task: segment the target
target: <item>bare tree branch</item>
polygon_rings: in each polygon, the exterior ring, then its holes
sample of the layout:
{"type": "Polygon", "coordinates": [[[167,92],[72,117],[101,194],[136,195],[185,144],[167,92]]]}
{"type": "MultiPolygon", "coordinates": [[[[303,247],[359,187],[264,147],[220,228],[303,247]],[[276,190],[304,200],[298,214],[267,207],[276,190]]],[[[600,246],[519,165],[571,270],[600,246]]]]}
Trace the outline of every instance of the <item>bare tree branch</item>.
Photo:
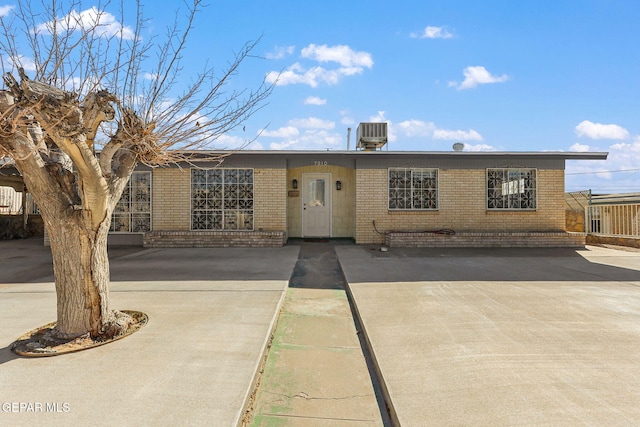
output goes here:
{"type": "Polygon", "coordinates": [[[262,77],[256,89],[227,90],[243,63],[251,58],[258,41],[247,43],[219,75],[208,64],[189,82],[184,78],[182,60],[188,51],[189,39],[203,0],[191,0],[159,44],[156,38],[145,39],[145,20],[140,0],[101,1],[84,10],[82,0],[40,2],[20,0],[12,15],[0,18],[0,60],[5,88],[0,91],[0,164],[11,158],[39,207],[50,237],[58,298],[58,320],[56,328],[60,336],[73,337],[88,333],[94,336],[111,336],[126,326],[126,317],[110,309],[108,303],[108,261],[106,243],[112,214],[137,163],[155,166],[200,160],[221,161],[225,157],[215,154],[194,155],[195,150],[206,147],[227,132],[241,125],[262,106],[273,89],[262,77]],[[124,20],[134,14],[130,27],[124,20]]]}

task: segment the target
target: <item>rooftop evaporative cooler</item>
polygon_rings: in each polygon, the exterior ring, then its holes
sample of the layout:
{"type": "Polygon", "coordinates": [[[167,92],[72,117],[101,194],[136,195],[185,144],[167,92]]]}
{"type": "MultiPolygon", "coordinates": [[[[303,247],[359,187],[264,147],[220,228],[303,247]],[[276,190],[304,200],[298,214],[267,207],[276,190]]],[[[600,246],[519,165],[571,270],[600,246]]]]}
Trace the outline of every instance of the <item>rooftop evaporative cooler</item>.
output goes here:
{"type": "Polygon", "coordinates": [[[363,122],[365,123],[360,123],[357,129],[356,142],[356,148],[365,151],[374,151],[382,148],[387,142],[387,122],[363,122]]]}

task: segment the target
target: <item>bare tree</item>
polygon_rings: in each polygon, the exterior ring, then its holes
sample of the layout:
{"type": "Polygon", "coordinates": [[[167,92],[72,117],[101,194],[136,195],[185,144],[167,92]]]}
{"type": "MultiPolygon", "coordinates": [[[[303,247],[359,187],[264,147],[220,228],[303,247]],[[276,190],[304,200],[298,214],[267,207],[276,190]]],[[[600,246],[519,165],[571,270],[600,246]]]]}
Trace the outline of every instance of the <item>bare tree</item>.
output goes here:
{"type": "Polygon", "coordinates": [[[130,326],[131,318],[109,306],[109,263],[107,255],[107,238],[113,211],[137,163],[154,166],[189,160],[188,154],[238,126],[263,105],[273,86],[265,85],[263,78],[254,90],[229,90],[230,80],[252,54],[257,42],[247,42],[219,74],[207,65],[185,88],[181,61],[202,0],[194,0],[163,36],[147,38],[140,0],[135,3],[132,26],[124,26],[132,2],[104,3],[84,10],[81,0],[69,2],[43,1],[37,11],[32,2],[21,0],[16,8],[0,20],[0,42],[5,89],[0,92],[0,157],[11,158],[40,209],[51,243],[57,298],[57,335],[63,339],[88,334],[99,339],[115,336],[130,326]],[[112,6],[118,10],[115,15],[107,12],[112,6]]]}

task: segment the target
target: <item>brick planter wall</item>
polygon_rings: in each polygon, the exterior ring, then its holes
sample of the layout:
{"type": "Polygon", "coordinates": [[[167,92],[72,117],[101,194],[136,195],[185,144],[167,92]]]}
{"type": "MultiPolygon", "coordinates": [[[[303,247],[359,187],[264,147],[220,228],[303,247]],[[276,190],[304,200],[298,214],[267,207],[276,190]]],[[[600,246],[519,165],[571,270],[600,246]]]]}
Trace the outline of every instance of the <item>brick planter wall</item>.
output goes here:
{"type": "Polygon", "coordinates": [[[639,248],[640,248],[640,238],[612,237],[597,235],[587,235],[587,244],[606,244],[639,248]]]}
{"type": "Polygon", "coordinates": [[[143,244],[145,248],[213,247],[280,247],[285,245],[286,241],[286,233],[283,231],[152,231],[144,235],[143,244]]]}
{"type": "Polygon", "coordinates": [[[548,232],[532,232],[498,233],[487,232],[471,233],[471,232],[448,235],[418,232],[414,233],[392,232],[385,235],[384,244],[390,247],[584,247],[586,235],[582,233],[548,232]]]}
{"type": "Polygon", "coordinates": [[[5,239],[26,238],[24,237],[40,236],[44,236],[44,226],[43,221],[40,215],[29,215],[27,222],[27,226],[26,233],[23,229],[23,216],[21,215],[0,215],[0,240],[5,239]]]}

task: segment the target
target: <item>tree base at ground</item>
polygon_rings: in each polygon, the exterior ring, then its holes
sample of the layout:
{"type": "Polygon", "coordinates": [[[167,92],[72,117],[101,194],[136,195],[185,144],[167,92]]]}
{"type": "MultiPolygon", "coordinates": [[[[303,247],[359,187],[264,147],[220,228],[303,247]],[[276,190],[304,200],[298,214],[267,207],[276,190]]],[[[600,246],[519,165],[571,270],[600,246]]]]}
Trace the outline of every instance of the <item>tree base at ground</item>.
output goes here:
{"type": "Polygon", "coordinates": [[[110,343],[130,335],[142,328],[148,321],[148,316],[144,313],[136,311],[122,310],[121,312],[130,316],[132,320],[127,329],[112,337],[108,338],[98,337],[94,338],[87,334],[71,339],[66,339],[58,337],[55,332],[56,321],[33,330],[25,334],[16,340],[11,346],[12,351],[20,356],[31,357],[42,357],[53,356],[80,351],[110,343]]]}

